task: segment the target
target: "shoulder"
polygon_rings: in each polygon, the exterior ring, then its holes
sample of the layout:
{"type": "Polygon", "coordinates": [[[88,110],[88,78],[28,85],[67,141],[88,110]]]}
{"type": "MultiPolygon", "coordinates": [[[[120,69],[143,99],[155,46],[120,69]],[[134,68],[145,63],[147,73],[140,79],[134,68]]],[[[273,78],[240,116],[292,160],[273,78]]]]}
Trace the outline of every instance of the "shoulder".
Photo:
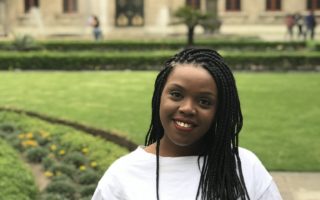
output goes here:
{"type": "Polygon", "coordinates": [[[272,183],[272,177],[270,174],[256,155],[252,152],[244,148],[239,148],[239,154],[241,161],[242,171],[247,189],[249,194],[252,199],[256,199],[262,195],[268,188],[272,183]]]}

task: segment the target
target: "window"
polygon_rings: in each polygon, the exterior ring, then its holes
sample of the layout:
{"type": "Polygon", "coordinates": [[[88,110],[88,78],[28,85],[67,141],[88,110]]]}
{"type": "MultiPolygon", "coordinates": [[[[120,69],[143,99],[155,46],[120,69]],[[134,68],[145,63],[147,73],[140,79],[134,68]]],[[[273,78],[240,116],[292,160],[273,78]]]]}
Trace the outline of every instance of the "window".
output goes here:
{"type": "Polygon", "coordinates": [[[307,10],[320,10],[320,0],[307,0],[307,10]]]}
{"type": "Polygon", "coordinates": [[[186,0],[186,5],[191,7],[195,9],[200,9],[200,0],[186,0]]]}
{"type": "Polygon", "coordinates": [[[281,9],[281,0],[266,0],[266,10],[269,11],[280,11],[281,9]]]}
{"type": "Polygon", "coordinates": [[[63,12],[66,13],[73,13],[77,12],[77,0],[63,0],[63,12]]]}
{"type": "Polygon", "coordinates": [[[144,24],[144,4],[143,0],[116,0],[116,13],[115,20],[116,26],[120,27],[135,26],[143,26],[144,24]]]}
{"type": "Polygon", "coordinates": [[[35,7],[39,7],[39,0],[25,0],[24,3],[25,13],[29,12],[31,8],[35,7]]]}
{"type": "Polygon", "coordinates": [[[239,0],[226,0],[226,10],[229,11],[240,11],[241,9],[241,1],[239,0]]]}

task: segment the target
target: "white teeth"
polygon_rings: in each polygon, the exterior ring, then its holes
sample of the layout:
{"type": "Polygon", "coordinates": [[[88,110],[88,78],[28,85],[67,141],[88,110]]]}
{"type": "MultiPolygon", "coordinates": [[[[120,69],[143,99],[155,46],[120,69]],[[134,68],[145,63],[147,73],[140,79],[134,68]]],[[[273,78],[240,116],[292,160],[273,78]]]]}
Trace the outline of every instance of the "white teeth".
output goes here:
{"type": "Polygon", "coordinates": [[[182,127],[188,128],[192,127],[192,124],[184,123],[185,122],[176,121],[177,124],[182,127]]]}

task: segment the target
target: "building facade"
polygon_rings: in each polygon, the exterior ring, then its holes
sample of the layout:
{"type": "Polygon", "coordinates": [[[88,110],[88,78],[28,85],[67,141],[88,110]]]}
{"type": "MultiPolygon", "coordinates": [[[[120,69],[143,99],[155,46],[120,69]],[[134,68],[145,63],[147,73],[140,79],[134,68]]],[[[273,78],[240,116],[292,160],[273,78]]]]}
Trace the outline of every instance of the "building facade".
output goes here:
{"type": "MultiPolygon", "coordinates": [[[[106,36],[115,37],[126,37],[130,36],[137,37],[160,35],[164,36],[172,34],[184,33],[185,29],[184,25],[178,26],[171,23],[175,21],[173,14],[180,6],[189,5],[208,13],[217,14],[222,22],[221,32],[226,33],[230,33],[249,34],[253,32],[275,33],[285,31],[284,19],[287,14],[299,13],[306,15],[310,9],[314,10],[316,15],[320,14],[320,0],[202,0],[95,0],[0,0],[0,35],[30,34],[37,36],[69,36],[76,35],[83,36],[91,34],[91,28],[88,24],[89,16],[96,15],[100,21],[101,28],[106,36]]],[[[201,27],[197,29],[198,33],[203,31],[201,27]]]]}

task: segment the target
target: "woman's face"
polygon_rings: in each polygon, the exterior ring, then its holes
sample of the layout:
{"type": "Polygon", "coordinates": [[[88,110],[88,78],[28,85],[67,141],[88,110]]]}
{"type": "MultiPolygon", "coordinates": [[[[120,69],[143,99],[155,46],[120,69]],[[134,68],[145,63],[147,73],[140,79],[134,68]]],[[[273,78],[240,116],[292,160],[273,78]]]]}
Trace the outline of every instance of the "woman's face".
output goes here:
{"type": "Polygon", "coordinates": [[[192,64],[177,64],[168,77],[161,96],[160,109],[160,118],[164,131],[164,137],[161,139],[160,152],[168,156],[183,156],[197,154],[201,147],[200,139],[206,134],[212,123],[217,109],[218,92],[216,84],[214,80],[207,70],[199,66],[196,66],[192,64]]]}

